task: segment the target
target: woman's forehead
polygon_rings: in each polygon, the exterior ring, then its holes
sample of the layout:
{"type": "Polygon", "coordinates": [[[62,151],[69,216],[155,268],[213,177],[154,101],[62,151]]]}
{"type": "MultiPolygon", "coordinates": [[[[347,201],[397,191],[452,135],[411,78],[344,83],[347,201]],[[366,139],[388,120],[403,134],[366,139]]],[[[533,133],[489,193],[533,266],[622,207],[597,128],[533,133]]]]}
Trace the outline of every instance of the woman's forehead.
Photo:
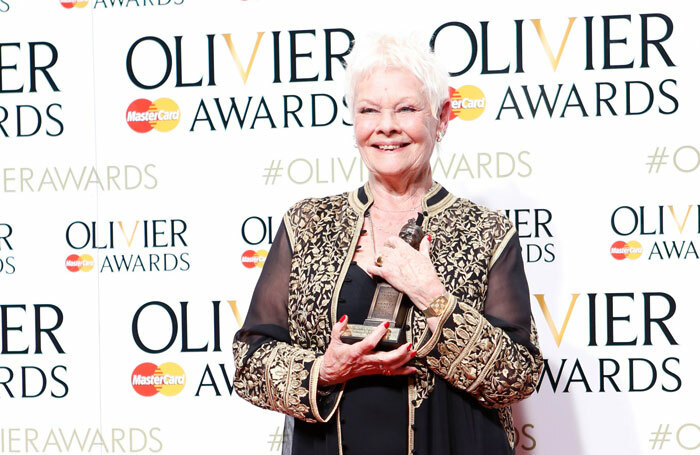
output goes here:
{"type": "Polygon", "coordinates": [[[359,102],[363,97],[382,96],[390,96],[394,98],[400,97],[424,99],[424,87],[421,81],[409,69],[391,66],[393,67],[377,67],[372,70],[359,79],[356,88],[356,98],[359,102]]]}

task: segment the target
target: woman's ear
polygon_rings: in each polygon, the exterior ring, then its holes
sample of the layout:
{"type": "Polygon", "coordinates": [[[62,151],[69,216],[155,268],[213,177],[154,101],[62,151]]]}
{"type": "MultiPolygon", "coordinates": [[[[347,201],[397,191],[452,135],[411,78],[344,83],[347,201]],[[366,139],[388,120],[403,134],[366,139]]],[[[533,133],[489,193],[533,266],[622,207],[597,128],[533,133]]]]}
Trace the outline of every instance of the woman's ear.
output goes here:
{"type": "Polygon", "coordinates": [[[450,100],[449,98],[444,101],[441,107],[439,116],[438,121],[439,119],[438,126],[438,130],[443,132],[443,134],[445,133],[447,128],[451,111],[450,100]]]}

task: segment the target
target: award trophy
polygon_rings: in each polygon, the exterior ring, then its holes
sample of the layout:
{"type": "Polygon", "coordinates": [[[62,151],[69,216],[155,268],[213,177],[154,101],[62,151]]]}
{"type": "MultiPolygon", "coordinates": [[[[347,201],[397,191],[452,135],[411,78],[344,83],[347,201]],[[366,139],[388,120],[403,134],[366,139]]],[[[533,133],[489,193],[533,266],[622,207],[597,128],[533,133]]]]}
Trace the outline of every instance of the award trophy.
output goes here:
{"type": "MultiPolygon", "coordinates": [[[[386,334],[376,347],[380,350],[388,350],[396,348],[405,342],[405,332],[404,327],[408,310],[411,304],[408,298],[389,284],[381,280],[377,285],[371,304],[368,315],[363,324],[348,324],[341,337],[344,342],[352,344],[365,338],[379,325],[389,321],[390,325],[386,334]]],[[[414,249],[418,249],[421,241],[425,234],[421,227],[415,223],[416,219],[410,219],[402,228],[398,236],[411,245],[414,249]]]]}

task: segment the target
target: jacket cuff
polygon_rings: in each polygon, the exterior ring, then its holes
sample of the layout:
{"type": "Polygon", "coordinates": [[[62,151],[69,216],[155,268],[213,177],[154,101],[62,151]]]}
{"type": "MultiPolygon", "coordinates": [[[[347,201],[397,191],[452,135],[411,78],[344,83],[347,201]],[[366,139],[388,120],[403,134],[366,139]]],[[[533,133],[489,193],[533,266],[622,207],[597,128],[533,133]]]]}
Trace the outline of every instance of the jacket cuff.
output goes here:
{"type": "Polygon", "coordinates": [[[320,355],[312,351],[292,346],[283,342],[272,342],[261,345],[249,356],[245,355],[251,347],[242,342],[236,342],[233,347],[236,358],[236,377],[234,383],[237,393],[243,398],[255,405],[283,413],[307,422],[314,423],[324,414],[325,406],[316,396],[320,355]],[[316,406],[317,412],[312,412],[312,406],[316,406]],[[310,392],[314,388],[313,398],[310,392]]]}
{"type": "Polygon", "coordinates": [[[493,330],[489,322],[476,310],[470,306],[460,302],[441,328],[431,339],[437,335],[437,341],[425,356],[428,366],[437,374],[459,389],[472,392],[491,374],[494,364],[504,346],[504,331],[493,330]]]}
{"type": "Polygon", "coordinates": [[[310,407],[313,416],[316,421],[324,423],[328,422],[335,412],[340,402],[344,389],[345,384],[333,386],[324,392],[321,392],[318,387],[318,380],[320,372],[320,368],[324,357],[319,355],[313,363],[310,371],[309,392],[310,407]]]}
{"type": "Polygon", "coordinates": [[[449,293],[447,294],[448,302],[444,311],[439,318],[435,332],[431,333],[430,329],[427,325],[427,320],[425,326],[426,335],[420,337],[420,339],[425,339],[429,334],[429,338],[421,345],[416,347],[418,357],[425,357],[435,346],[440,338],[442,330],[445,324],[454,311],[457,301],[455,297],[449,293]]]}

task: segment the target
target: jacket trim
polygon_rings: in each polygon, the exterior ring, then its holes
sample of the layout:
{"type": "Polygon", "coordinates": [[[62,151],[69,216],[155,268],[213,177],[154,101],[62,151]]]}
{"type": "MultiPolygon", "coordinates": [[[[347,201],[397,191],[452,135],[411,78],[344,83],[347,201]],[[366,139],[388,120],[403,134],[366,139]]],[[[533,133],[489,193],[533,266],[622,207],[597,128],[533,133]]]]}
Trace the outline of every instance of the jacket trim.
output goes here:
{"type": "Polygon", "coordinates": [[[292,226],[291,220],[289,220],[289,216],[286,212],[283,217],[283,222],[284,220],[285,227],[290,244],[290,248],[293,252],[294,251],[296,240],[294,236],[294,232],[292,226]]]}
{"type": "Polygon", "coordinates": [[[415,443],[414,437],[415,415],[415,404],[417,397],[417,393],[415,384],[415,380],[412,375],[408,377],[408,417],[407,440],[407,455],[413,455],[415,443]]]}
{"type": "Polygon", "coordinates": [[[492,255],[488,268],[490,270],[498,259],[507,245],[510,240],[517,232],[515,227],[510,227],[512,228],[508,231],[495,250],[492,255]]]}
{"type": "Polygon", "coordinates": [[[323,356],[319,356],[313,363],[310,372],[310,377],[309,398],[311,410],[314,418],[323,423],[327,423],[336,411],[339,405],[344,389],[345,384],[343,384],[337,395],[335,403],[333,407],[326,417],[321,416],[318,407],[317,397],[318,389],[318,380],[323,356]]]}
{"type": "MultiPolygon", "coordinates": [[[[458,198],[453,195],[438,182],[433,181],[432,186],[424,196],[421,202],[422,211],[424,216],[433,216],[442,211],[454,203],[458,198]]],[[[358,213],[363,214],[370,207],[374,200],[368,181],[363,186],[350,193],[349,199],[352,207],[358,213]]]]}
{"type": "MultiPolygon", "coordinates": [[[[440,338],[442,331],[442,329],[447,320],[452,314],[456,306],[457,300],[453,295],[447,293],[448,303],[445,310],[439,318],[438,321],[435,332],[433,332],[427,342],[418,349],[417,356],[420,357],[425,357],[435,346],[440,338]]],[[[423,336],[421,338],[421,342],[431,332],[426,323],[426,329],[423,336]]]]}

